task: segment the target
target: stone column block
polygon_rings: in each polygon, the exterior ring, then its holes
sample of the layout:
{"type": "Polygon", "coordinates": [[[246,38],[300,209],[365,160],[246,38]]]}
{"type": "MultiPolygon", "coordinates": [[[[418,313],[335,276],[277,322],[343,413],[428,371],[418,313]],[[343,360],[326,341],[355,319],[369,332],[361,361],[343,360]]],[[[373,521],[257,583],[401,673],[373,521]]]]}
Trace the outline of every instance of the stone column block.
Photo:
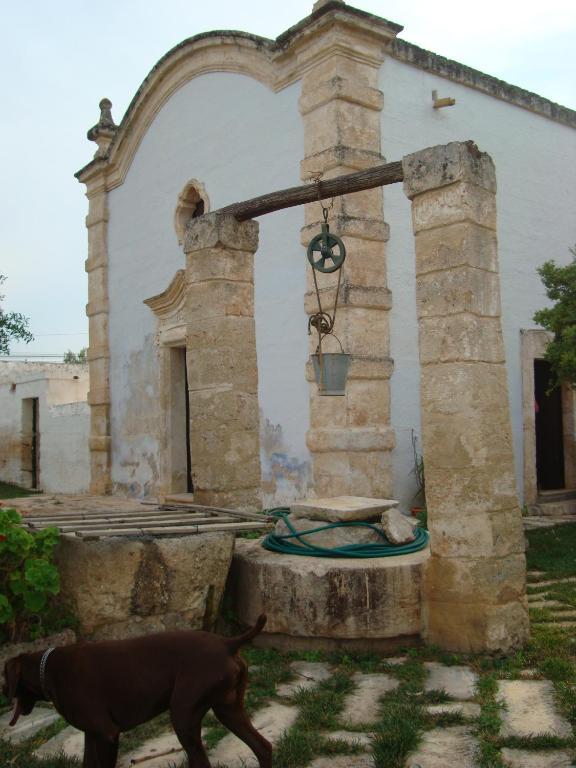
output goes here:
{"type": "Polygon", "coordinates": [[[417,293],[421,371],[422,442],[426,472],[426,496],[432,553],[423,584],[425,639],[454,650],[471,651],[507,650],[519,645],[529,636],[525,592],[525,564],[522,523],[516,491],[506,371],[500,319],[500,299],[496,231],[495,171],[491,159],[469,142],[427,149],[403,159],[405,192],[412,201],[413,225],[416,237],[417,293]]]}
{"type": "Polygon", "coordinates": [[[258,223],[251,221],[240,223],[231,215],[209,214],[189,222],[184,244],[187,261],[185,280],[187,329],[186,333],[190,424],[190,440],[195,499],[202,504],[258,509],[260,486],[258,387],[254,313],[253,257],[258,243],[258,223]]]}

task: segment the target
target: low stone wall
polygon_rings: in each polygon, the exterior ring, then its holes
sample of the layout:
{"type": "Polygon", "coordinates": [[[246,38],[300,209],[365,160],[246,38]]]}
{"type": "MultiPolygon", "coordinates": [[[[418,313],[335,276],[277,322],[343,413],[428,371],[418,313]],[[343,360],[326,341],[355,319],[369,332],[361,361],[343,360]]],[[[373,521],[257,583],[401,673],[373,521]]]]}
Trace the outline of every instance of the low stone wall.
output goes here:
{"type": "Polygon", "coordinates": [[[216,532],[175,538],[141,539],[114,537],[88,541],[65,535],[57,546],[56,559],[61,575],[62,598],[70,603],[79,621],[78,635],[80,639],[115,639],[174,629],[211,629],[217,617],[234,549],[234,533],[216,532]]]}
{"type": "Polygon", "coordinates": [[[423,567],[430,557],[429,548],[412,554],[383,558],[351,559],[321,558],[279,554],[262,549],[260,540],[238,540],[236,546],[227,591],[242,624],[252,625],[260,613],[267,612],[268,620],[263,632],[254,643],[283,649],[316,648],[330,649],[341,647],[352,649],[378,650],[419,642],[421,627],[421,581],[423,567]]]}
{"type": "Polygon", "coordinates": [[[49,647],[56,647],[73,644],[76,640],[76,633],[69,629],[61,632],[32,641],[27,642],[5,643],[0,646],[0,689],[4,683],[4,664],[10,659],[24,653],[31,653],[43,650],[49,647]]]}

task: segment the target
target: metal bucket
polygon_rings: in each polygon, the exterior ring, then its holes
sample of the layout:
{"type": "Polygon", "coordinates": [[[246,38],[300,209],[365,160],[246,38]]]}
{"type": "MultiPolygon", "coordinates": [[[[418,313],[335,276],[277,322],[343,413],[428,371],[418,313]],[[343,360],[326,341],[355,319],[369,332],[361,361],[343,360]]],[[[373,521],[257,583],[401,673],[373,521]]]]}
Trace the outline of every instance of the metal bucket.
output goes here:
{"type": "Polygon", "coordinates": [[[326,396],[344,396],[348,370],[350,362],[350,355],[346,353],[322,353],[322,380],[321,377],[319,354],[311,354],[316,381],[319,389],[319,395],[326,396]]]}

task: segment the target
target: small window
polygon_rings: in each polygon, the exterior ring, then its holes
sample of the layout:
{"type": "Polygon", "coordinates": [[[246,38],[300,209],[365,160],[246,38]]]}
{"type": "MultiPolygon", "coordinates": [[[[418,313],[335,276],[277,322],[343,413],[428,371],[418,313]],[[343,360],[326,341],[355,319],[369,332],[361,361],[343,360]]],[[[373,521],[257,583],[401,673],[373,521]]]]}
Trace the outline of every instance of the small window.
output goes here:
{"type": "Polygon", "coordinates": [[[174,223],[179,245],[183,245],[186,227],[191,220],[200,216],[207,212],[209,209],[208,199],[203,185],[195,180],[188,182],[179,196],[176,210],[174,223]]]}

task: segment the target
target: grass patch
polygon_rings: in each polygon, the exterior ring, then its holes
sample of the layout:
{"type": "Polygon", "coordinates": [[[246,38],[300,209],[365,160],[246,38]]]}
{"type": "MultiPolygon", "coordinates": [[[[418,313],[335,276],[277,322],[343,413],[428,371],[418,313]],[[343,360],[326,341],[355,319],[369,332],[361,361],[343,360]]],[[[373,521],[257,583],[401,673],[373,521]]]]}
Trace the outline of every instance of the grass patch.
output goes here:
{"type": "Polygon", "coordinates": [[[574,745],[574,739],[564,739],[546,733],[527,737],[508,737],[500,740],[500,746],[512,749],[533,750],[537,751],[542,750],[551,750],[569,748],[574,745]]]}
{"type": "Polygon", "coordinates": [[[322,682],[317,686],[311,689],[298,691],[293,698],[294,702],[300,707],[300,714],[297,723],[307,730],[337,730],[340,726],[338,722],[338,717],[343,705],[344,697],[354,689],[354,685],[346,671],[339,671],[329,679],[322,682]]]}
{"type": "Polygon", "coordinates": [[[496,673],[490,673],[479,678],[477,689],[477,698],[481,706],[481,714],[475,731],[479,742],[479,768],[504,768],[498,742],[498,736],[501,724],[501,713],[503,706],[496,697],[498,687],[496,673]]]}
{"type": "Polygon", "coordinates": [[[547,577],[554,578],[576,574],[576,524],[571,523],[546,529],[538,529],[525,532],[530,544],[527,553],[527,565],[530,570],[545,571],[547,577]]]}
{"type": "Polygon", "coordinates": [[[27,489],[21,487],[14,484],[2,482],[0,480],[0,500],[30,496],[42,493],[42,491],[27,489]]]}
{"type": "Polygon", "coordinates": [[[135,749],[148,739],[152,739],[172,729],[169,713],[165,712],[157,717],[129,731],[122,734],[120,738],[119,755],[123,755],[135,749]]]}
{"type": "Polygon", "coordinates": [[[11,768],[81,768],[81,762],[79,759],[66,757],[62,755],[54,757],[41,759],[33,757],[30,747],[30,741],[24,742],[18,745],[14,745],[7,741],[0,739],[0,751],[2,761],[1,765],[11,768]]]}
{"type": "Polygon", "coordinates": [[[373,755],[376,768],[403,768],[407,756],[417,748],[420,740],[420,730],[423,724],[422,711],[416,700],[409,700],[407,696],[401,693],[395,698],[391,698],[385,702],[379,724],[374,731],[373,746],[373,755]]]}

